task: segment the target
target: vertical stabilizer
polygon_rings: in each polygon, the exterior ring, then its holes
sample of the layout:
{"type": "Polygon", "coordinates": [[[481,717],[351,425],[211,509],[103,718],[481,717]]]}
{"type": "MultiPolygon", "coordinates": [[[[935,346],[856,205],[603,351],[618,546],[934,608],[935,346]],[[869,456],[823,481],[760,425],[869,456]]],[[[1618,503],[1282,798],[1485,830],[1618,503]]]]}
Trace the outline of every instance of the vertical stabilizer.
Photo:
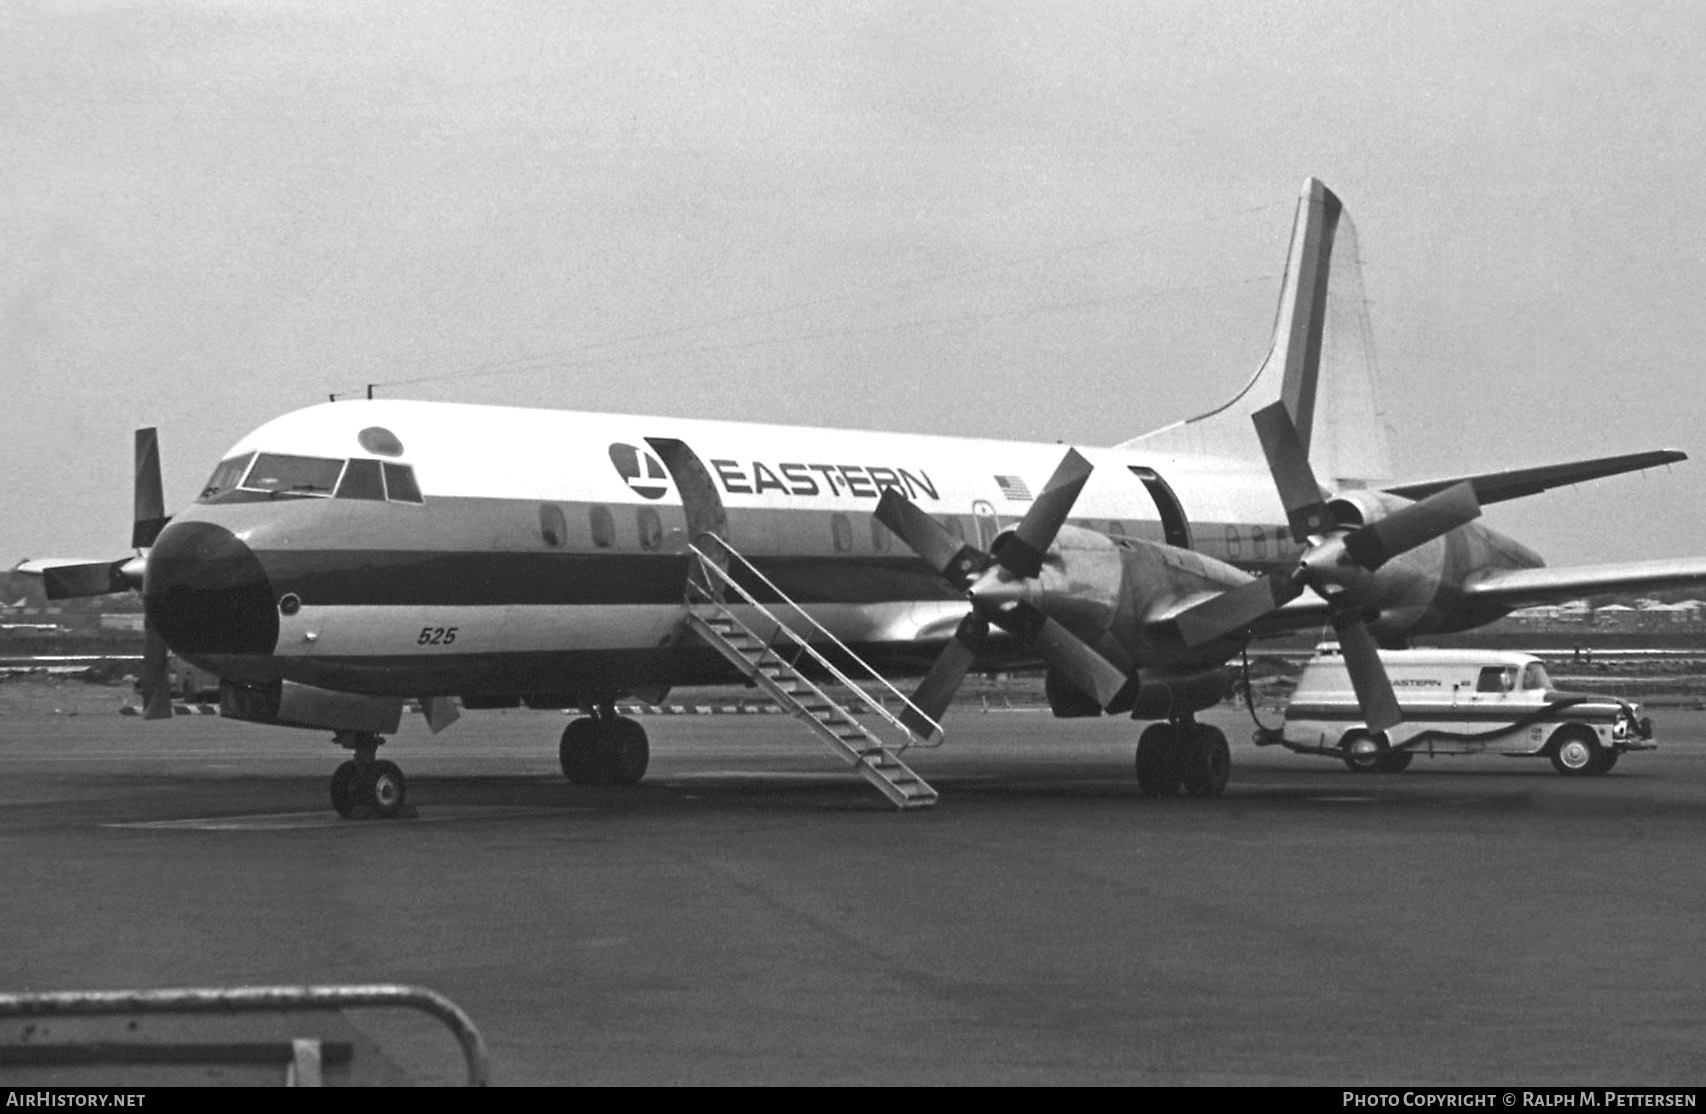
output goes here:
{"type": "Polygon", "coordinates": [[[1319,477],[1333,489],[1371,486],[1390,478],[1391,468],[1384,421],[1379,410],[1374,355],[1354,226],[1337,197],[1318,179],[1304,182],[1296,213],[1270,350],[1254,376],[1231,400],[1212,411],[1128,441],[1120,447],[1173,456],[1214,457],[1266,467],[1251,415],[1277,400],[1283,400],[1319,477]]]}

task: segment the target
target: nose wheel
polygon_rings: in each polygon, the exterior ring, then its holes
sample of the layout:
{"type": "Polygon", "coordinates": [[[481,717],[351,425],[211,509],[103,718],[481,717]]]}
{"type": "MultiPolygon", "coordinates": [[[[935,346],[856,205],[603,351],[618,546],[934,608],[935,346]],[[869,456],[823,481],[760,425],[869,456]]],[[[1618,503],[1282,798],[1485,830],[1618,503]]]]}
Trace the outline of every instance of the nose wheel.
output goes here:
{"type": "Polygon", "coordinates": [[[376,759],[375,750],[385,741],[379,736],[355,732],[338,732],[334,737],[335,742],[352,750],[355,756],[337,767],[330,782],[330,796],[334,809],[344,818],[396,819],[414,817],[415,809],[408,804],[406,779],[398,766],[390,761],[376,759]]]}
{"type": "Polygon", "coordinates": [[[562,770],[571,783],[579,785],[606,786],[633,786],[641,781],[649,764],[649,743],[644,729],[635,721],[614,715],[613,710],[602,709],[593,716],[577,718],[569,723],[562,734],[559,751],[562,770]]]}

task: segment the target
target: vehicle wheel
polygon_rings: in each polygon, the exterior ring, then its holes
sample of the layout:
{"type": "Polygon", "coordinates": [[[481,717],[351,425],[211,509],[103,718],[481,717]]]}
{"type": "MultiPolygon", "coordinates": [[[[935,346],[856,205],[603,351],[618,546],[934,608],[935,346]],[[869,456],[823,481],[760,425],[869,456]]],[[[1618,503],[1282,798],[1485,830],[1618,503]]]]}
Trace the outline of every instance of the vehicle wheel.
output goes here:
{"type": "Polygon", "coordinates": [[[1354,731],[1346,734],[1340,744],[1344,763],[1354,772],[1365,773],[1378,771],[1384,767],[1388,758],[1389,750],[1385,737],[1364,731],[1354,731]]]}
{"type": "Polygon", "coordinates": [[[1381,772],[1394,773],[1401,773],[1410,766],[1414,758],[1414,752],[1402,750],[1389,750],[1386,756],[1386,760],[1381,768],[1381,772]]]}
{"type": "Polygon", "coordinates": [[[1185,790],[1194,797],[1217,797],[1222,793],[1229,779],[1231,762],[1227,737],[1217,728],[1206,725],[1196,725],[1178,730],[1179,743],[1177,768],[1185,790]]]}
{"type": "Polygon", "coordinates": [[[1137,781],[1142,795],[1153,798],[1173,796],[1177,793],[1181,784],[1177,758],[1178,743],[1180,732],[1170,724],[1157,721],[1143,731],[1137,744],[1135,761],[1137,781]]]}
{"type": "Polygon", "coordinates": [[[403,810],[406,803],[406,783],[400,768],[392,762],[380,760],[358,770],[356,783],[364,803],[372,805],[375,817],[388,819],[397,817],[403,810]]]}
{"type": "Polygon", "coordinates": [[[358,803],[356,786],[359,768],[356,762],[350,760],[339,765],[332,776],[330,787],[330,797],[334,808],[341,817],[348,818],[358,803]]]}
{"type": "Polygon", "coordinates": [[[1606,749],[1608,750],[1602,750],[1602,758],[1599,772],[1602,774],[1610,771],[1615,765],[1621,752],[1606,749]]]}
{"type": "Polygon", "coordinates": [[[559,751],[560,765],[565,776],[572,784],[583,785],[596,783],[599,732],[597,721],[589,717],[582,717],[571,721],[562,734],[559,751]]]}
{"type": "Polygon", "coordinates": [[[1560,728],[1552,737],[1549,746],[1549,756],[1556,771],[1564,776],[1585,776],[1601,773],[1605,769],[1604,752],[1595,733],[1590,729],[1578,724],[1571,724],[1560,728]]]}
{"type": "Polygon", "coordinates": [[[610,722],[604,735],[601,748],[608,784],[623,786],[634,786],[642,780],[649,764],[649,743],[643,727],[633,720],[622,718],[610,722]]]}

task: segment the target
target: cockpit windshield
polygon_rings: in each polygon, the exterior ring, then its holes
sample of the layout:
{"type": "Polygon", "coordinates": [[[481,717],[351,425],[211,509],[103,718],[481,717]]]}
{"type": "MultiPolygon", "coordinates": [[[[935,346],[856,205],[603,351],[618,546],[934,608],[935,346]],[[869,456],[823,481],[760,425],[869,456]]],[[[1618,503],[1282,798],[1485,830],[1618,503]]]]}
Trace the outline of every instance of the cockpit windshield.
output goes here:
{"type": "Polygon", "coordinates": [[[237,487],[254,456],[253,452],[227,459],[217,466],[198,497],[198,502],[211,502],[219,496],[237,487]]]}
{"type": "Polygon", "coordinates": [[[343,460],[280,454],[260,453],[241,485],[244,489],[264,492],[272,495],[289,494],[328,497],[332,495],[345,465],[343,460]]]}
{"type": "Polygon", "coordinates": [[[424,501],[411,465],[363,458],[339,459],[286,454],[252,452],[221,461],[196,500],[202,503],[216,503],[309,498],[330,498],[420,504],[424,501]]]}
{"type": "Polygon", "coordinates": [[[1543,664],[1539,662],[1531,662],[1526,665],[1523,674],[1521,687],[1526,690],[1544,690],[1552,688],[1553,684],[1543,664]]]}

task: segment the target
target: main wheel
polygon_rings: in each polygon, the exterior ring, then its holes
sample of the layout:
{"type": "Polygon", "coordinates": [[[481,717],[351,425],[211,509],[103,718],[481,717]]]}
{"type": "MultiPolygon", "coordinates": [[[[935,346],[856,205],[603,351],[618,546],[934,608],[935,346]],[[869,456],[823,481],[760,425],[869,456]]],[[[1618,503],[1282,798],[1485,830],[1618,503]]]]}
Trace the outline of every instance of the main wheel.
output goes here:
{"type": "Polygon", "coordinates": [[[356,795],[356,779],[359,769],[357,763],[352,760],[343,763],[336,768],[330,782],[330,797],[334,808],[340,816],[346,818],[350,817],[356,805],[360,802],[356,795]]]}
{"type": "Polygon", "coordinates": [[[395,818],[402,812],[406,802],[406,783],[400,768],[390,761],[379,760],[357,770],[354,783],[363,803],[372,806],[375,816],[382,818],[395,818]]]}
{"type": "Polygon", "coordinates": [[[1597,735],[1590,729],[1580,724],[1567,724],[1554,733],[1549,744],[1549,756],[1555,771],[1566,776],[1586,776],[1602,773],[1607,768],[1604,761],[1605,752],[1600,746],[1597,735]]]}
{"type": "Polygon", "coordinates": [[[1353,772],[1366,773],[1381,770],[1388,761],[1389,749],[1384,737],[1360,730],[1347,733],[1340,743],[1343,761],[1353,772]]]}
{"type": "Polygon", "coordinates": [[[1180,732],[1170,723],[1158,722],[1152,724],[1143,731],[1137,744],[1135,760],[1136,774],[1141,793],[1147,797],[1167,797],[1177,793],[1181,785],[1177,752],[1180,732]]]}
{"type": "Polygon", "coordinates": [[[559,751],[560,765],[565,776],[572,784],[583,785],[597,783],[599,726],[597,721],[589,717],[582,717],[571,721],[563,730],[559,751]]]}
{"type": "Polygon", "coordinates": [[[646,733],[640,724],[631,719],[619,718],[607,722],[601,741],[600,754],[606,777],[600,783],[622,786],[630,786],[640,783],[649,765],[649,745],[646,733]]]}
{"type": "Polygon", "coordinates": [[[1213,726],[1199,725],[1178,728],[1178,759],[1177,768],[1186,793],[1196,797],[1215,797],[1221,795],[1229,779],[1231,762],[1228,742],[1223,732],[1213,726]]]}

